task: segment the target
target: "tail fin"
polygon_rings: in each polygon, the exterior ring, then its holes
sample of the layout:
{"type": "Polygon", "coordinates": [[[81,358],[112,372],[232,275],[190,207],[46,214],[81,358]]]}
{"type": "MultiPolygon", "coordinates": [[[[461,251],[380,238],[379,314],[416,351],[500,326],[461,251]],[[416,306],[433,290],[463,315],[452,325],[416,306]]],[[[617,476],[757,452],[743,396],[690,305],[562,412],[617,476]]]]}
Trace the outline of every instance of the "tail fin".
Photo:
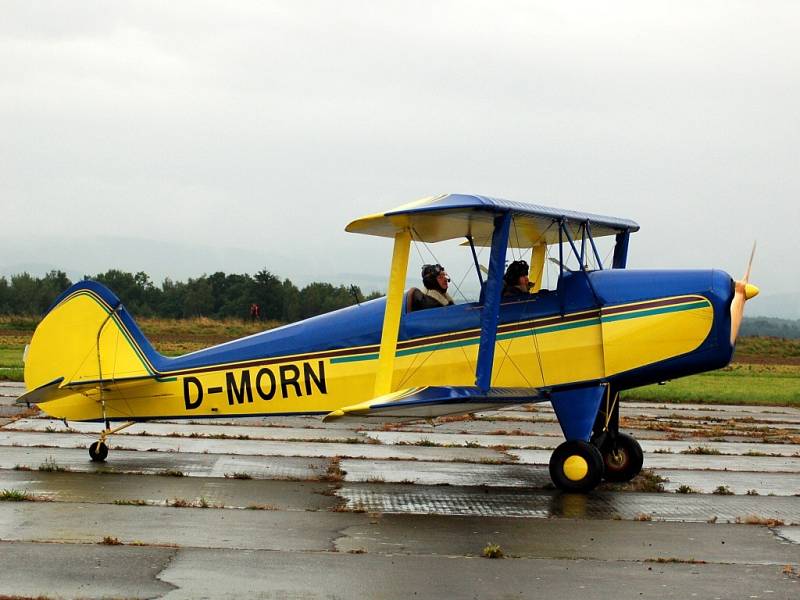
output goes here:
{"type": "Polygon", "coordinates": [[[56,300],[36,329],[25,357],[24,377],[27,390],[33,390],[63,377],[61,385],[98,383],[102,381],[149,377],[155,376],[163,359],[146,339],[125,309],[118,297],[98,282],[82,281],[69,288],[56,300]]]}

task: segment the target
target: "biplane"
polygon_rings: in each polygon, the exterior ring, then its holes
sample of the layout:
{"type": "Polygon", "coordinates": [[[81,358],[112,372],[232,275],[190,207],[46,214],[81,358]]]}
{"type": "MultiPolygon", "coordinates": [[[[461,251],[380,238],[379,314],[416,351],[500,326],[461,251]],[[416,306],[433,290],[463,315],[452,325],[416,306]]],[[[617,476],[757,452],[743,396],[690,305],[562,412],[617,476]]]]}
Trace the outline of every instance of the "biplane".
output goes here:
{"type": "Polygon", "coordinates": [[[134,423],[146,420],[243,416],[320,415],[326,421],[341,419],[425,419],[550,401],[565,438],[551,455],[549,469],[554,485],[565,491],[590,491],[603,480],[628,481],[641,471],[644,453],[635,438],[619,430],[620,393],[628,389],[723,367],[731,360],[746,300],[759,293],[746,276],[738,282],[721,270],[627,270],[629,237],[640,228],[634,221],[473,195],[450,194],[425,199],[351,222],[345,230],[394,240],[387,296],[178,357],[163,357],[146,339],[118,297],[97,282],[81,281],[62,293],[36,329],[25,357],[26,393],[17,401],[36,404],[46,413],[59,419],[104,422],[105,428],[88,450],[92,461],[106,460],[109,436],[134,423]],[[455,239],[470,251],[480,291],[475,301],[411,312],[405,285],[412,243],[431,244],[455,239]],[[507,251],[530,255],[532,293],[509,301],[501,295],[507,251]],[[541,289],[547,256],[559,265],[554,289],[541,289]],[[600,240],[613,244],[606,267],[597,250],[600,240]],[[478,261],[482,252],[488,251],[488,267],[478,261]]]}

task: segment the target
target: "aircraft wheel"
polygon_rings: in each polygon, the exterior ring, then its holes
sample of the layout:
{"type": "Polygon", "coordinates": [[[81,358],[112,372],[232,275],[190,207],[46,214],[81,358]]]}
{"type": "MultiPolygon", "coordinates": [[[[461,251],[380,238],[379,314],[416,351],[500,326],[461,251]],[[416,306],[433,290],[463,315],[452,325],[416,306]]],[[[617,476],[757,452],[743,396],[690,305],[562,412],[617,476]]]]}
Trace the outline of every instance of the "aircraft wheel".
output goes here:
{"type": "Polygon", "coordinates": [[[103,441],[98,441],[91,444],[89,448],[89,453],[90,457],[93,462],[104,462],[108,454],[108,447],[103,441]]]}
{"type": "Polygon", "coordinates": [[[551,456],[549,465],[550,477],[557,488],[569,492],[588,492],[595,488],[601,481],[603,474],[603,458],[599,450],[592,444],[579,440],[573,440],[565,442],[558,446],[551,456]]]}
{"type": "Polygon", "coordinates": [[[628,434],[622,433],[617,433],[613,442],[610,437],[601,449],[604,465],[604,477],[607,481],[620,483],[629,481],[635,477],[641,470],[643,462],[643,451],[637,440],[628,434]]]}

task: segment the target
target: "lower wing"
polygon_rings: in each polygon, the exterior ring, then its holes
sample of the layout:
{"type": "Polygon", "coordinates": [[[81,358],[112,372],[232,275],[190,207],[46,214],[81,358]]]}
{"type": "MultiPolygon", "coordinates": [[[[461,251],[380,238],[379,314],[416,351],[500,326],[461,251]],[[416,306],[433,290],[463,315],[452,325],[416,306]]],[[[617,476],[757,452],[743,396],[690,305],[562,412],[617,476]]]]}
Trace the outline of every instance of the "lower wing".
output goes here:
{"type": "Polygon", "coordinates": [[[476,387],[440,386],[427,386],[405,389],[333,411],[324,417],[325,422],[346,418],[383,417],[418,419],[496,409],[507,406],[547,401],[549,398],[544,391],[533,388],[492,388],[483,391],[476,387]]]}

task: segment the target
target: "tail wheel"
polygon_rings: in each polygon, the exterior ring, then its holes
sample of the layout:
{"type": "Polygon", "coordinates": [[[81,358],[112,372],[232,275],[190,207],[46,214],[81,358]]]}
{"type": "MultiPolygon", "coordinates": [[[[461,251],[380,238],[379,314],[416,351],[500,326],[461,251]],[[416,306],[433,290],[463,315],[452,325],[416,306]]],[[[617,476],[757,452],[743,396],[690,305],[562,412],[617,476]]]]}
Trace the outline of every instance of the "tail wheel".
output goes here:
{"type": "Polygon", "coordinates": [[[549,466],[551,478],[556,487],[564,491],[575,492],[588,492],[595,488],[600,482],[603,476],[603,458],[599,450],[592,444],[579,440],[573,440],[565,442],[558,446],[551,456],[549,466]]]}
{"type": "Polygon", "coordinates": [[[89,448],[89,453],[90,457],[93,462],[104,462],[108,454],[108,447],[103,441],[98,441],[91,444],[89,448]]]}
{"type": "Polygon", "coordinates": [[[604,477],[607,481],[620,483],[630,481],[640,472],[643,464],[643,451],[637,440],[628,434],[622,433],[617,433],[613,440],[609,437],[601,449],[604,465],[604,477]]]}

